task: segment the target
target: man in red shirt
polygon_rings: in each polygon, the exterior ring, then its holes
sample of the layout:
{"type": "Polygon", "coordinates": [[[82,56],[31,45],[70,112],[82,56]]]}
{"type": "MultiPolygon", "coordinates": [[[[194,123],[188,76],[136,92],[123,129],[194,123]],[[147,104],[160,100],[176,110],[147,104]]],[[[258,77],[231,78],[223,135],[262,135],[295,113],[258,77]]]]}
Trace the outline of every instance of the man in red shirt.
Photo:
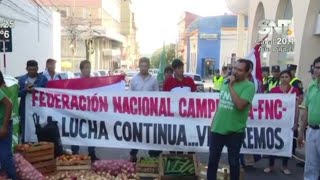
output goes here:
{"type": "MultiPolygon", "coordinates": [[[[184,76],[184,66],[183,62],[179,59],[174,59],[171,66],[173,70],[174,74],[165,81],[163,87],[163,91],[178,92],[195,92],[197,91],[197,87],[192,78],[187,76],[184,76]]],[[[178,152],[176,153],[182,154],[184,153],[182,152],[178,152]]],[[[170,153],[174,153],[176,152],[171,151],[170,153]]]]}
{"type": "Polygon", "coordinates": [[[183,62],[179,59],[174,59],[172,63],[172,67],[174,72],[174,75],[166,80],[163,86],[163,91],[180,92],[196,92],[197,88],[197,87],[192,78],[185,76],[184,75],[184,66],[183,62]]]}

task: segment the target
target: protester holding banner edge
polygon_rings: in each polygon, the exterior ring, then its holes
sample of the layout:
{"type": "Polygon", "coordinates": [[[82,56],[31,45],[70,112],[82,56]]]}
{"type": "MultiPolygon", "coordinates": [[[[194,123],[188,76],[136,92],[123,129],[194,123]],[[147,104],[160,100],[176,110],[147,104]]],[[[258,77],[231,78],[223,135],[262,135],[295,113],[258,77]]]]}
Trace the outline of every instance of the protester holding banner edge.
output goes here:
{"type": "MultiPolygon", "coordinates": [[[[11,116],[13,108],[13,105],[11,101],[7,95],[1,90],[0,91],[0,164],[2,169],[6,172],[10,179],[16,180],[16,174],[13,156],[12,149],[13,122],[12,121],[11,116]]],[[[7,88],[6,87],[3,75],[1,71],[0,72],[0,85],[1,89],[3,88],[7,88]]]]}
{"type": "MultiPolygon", "coordinates": [[[[150,62],[149,58],[143,57],[139,59],[139,73],[134,76],[130,82],[130,91],[159,91],[159,84],[156,78],[154,78],[150,73],[149,75],[150,62]]],[[[135,162],[137,161],[137,157],[138,149],[131,149],[130,154],[130,160],[131,162],[135,162]]],[[[154,157],[158,157],[162,152],[163,151],[159,151],[149,150],[149,156],[154,157]]]]}
{"type": "MultiPolygon", "coordinates": [[[[90,78],[91,76],[91,62],[88,60],[84,60],[80,62],[80,69],[81,73],[80,78],[90,78]]],[[[88,147],[88,153],[91,158],[92,162],[93,161],[99,160],[96,155],[95,151],[95,147],[88,147]]],[[[72,145],[71,148],[73,154],[79,154],[80,147],[75,145],[72,145]]]]}
{"type": "MultiPolygon", "coordinates": [[[[295,119],[293,128],[292,128],[295,134],[297,133],[298,124],[299,112],[298,99],[300,98],[301,94],[299,89],[290,85],[290,82],[292,79],[293,78],[291,73],[289,70],[285,70],[281,72],[280,73],[280,85],[277,86],[271,89],[270,93],[279,93],[292,94],[296,94],[296,100],[297,100],[296,104],[295,119]]],[[[282,159],[282,170],[281,170],[284,174],[289,175],[291,174],[291,172],[288,168],[288,164],[289,158],[287,157],[281,157],[282,159]]],[[[266,173],[270,173],[273,171],[274,167],[275,159],[277,157],[273,156],[269,156],[269,167],[265,168],[264,171],[266,173]]],[[[293,143],[293,152],[295,148],[295,143],[293,143]]]]}
{"type": "Polygon", "coordinates": [[[228,155],[230,170],[230,180],[239,180],[240,176],[240,150],[245,137],[245,130],[250,108],[255,92],[254,84],[247,79],[250,72],[250,64],[249,60],[243,59],[239,59],[235,64],[232,74],[226,80],[221,89],[220,96],[220,101],[212,123],[210,141],[209,159],[207,173],[207,180],[217,180],[217,172],[222,150],[225,145],[228,149],[228,155]]]}
{"type": "Polygon", "coordinates": [[[32,93],[34,91],[35,87],[46,87],[48,81],[46,77],[38,72],[38,62],[35,60],[28,60],[26,64],[26,66],[27,74],[24,75],[20,77],[18,82],[19,86],[19,91],[18,96],[21,98],[20,101],[19,111],[20,115],[20,123],[21,139],[22,143],[25,143],[24,137],[25,135],[25,100],[26,96],[28,93],[32,93]]]}

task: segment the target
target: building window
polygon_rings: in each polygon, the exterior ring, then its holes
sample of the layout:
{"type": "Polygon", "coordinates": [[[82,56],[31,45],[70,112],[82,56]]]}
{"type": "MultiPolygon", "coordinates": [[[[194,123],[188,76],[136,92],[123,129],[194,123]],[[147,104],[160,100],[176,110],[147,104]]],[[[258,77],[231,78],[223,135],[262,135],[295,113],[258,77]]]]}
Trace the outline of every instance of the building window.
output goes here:
{"type": "Polygon", "coordinates": [[[61,17],[65,18],[70,16],[70,8],[68,7],[63,7],[65,8],[61,8],[59,12],[60,12],[61,16],[61,17]]]}

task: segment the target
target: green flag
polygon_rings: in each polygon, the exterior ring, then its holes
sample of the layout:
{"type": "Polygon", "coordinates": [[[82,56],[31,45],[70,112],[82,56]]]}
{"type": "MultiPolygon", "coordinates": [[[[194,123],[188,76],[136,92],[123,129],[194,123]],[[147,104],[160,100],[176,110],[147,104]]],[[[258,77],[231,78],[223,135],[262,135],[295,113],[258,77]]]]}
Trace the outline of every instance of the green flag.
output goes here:
{"type": "Polygon", "coordinates": [[[166,52],[165,48],[165,44],[164,42],[163,49],[163,50],[161,54],[159,66],[159,70],[157,75],[157,79],[160,84],[162,84],[164,80],[164,70],[167,65],[166,52]]]}

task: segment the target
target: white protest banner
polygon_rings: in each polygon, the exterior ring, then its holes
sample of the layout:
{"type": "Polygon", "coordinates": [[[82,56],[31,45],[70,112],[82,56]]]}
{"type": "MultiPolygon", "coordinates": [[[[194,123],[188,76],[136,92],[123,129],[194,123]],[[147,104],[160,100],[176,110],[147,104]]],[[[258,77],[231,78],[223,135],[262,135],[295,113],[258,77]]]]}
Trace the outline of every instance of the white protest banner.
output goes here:
{"type": "MultiPolygon", "coordinates": [[[[185,151],[208,152],[208,138],[210,131],[210,125],[219,102],[219,94],[211,93],[186,93],[160,92],[128,92],[107,91],[95,92],[83,90],[71,90],[38,88],[36,92],[27,96],[26,105],[26,141],[37,141],[32,117],[35,112],[40,117],[40,121],[44,123],[50,115],[58,123],[63,144],[72,145],[137,149],[173,151],[185,151]]],[[[248,119],[248,127],[246,131],[246,138],[241,152],[251,154],[261,154],[283,156],[291,156],[293,134],[292,130],[295,111],[295,96],[290,94],[256,94],[248,119]]]]}

